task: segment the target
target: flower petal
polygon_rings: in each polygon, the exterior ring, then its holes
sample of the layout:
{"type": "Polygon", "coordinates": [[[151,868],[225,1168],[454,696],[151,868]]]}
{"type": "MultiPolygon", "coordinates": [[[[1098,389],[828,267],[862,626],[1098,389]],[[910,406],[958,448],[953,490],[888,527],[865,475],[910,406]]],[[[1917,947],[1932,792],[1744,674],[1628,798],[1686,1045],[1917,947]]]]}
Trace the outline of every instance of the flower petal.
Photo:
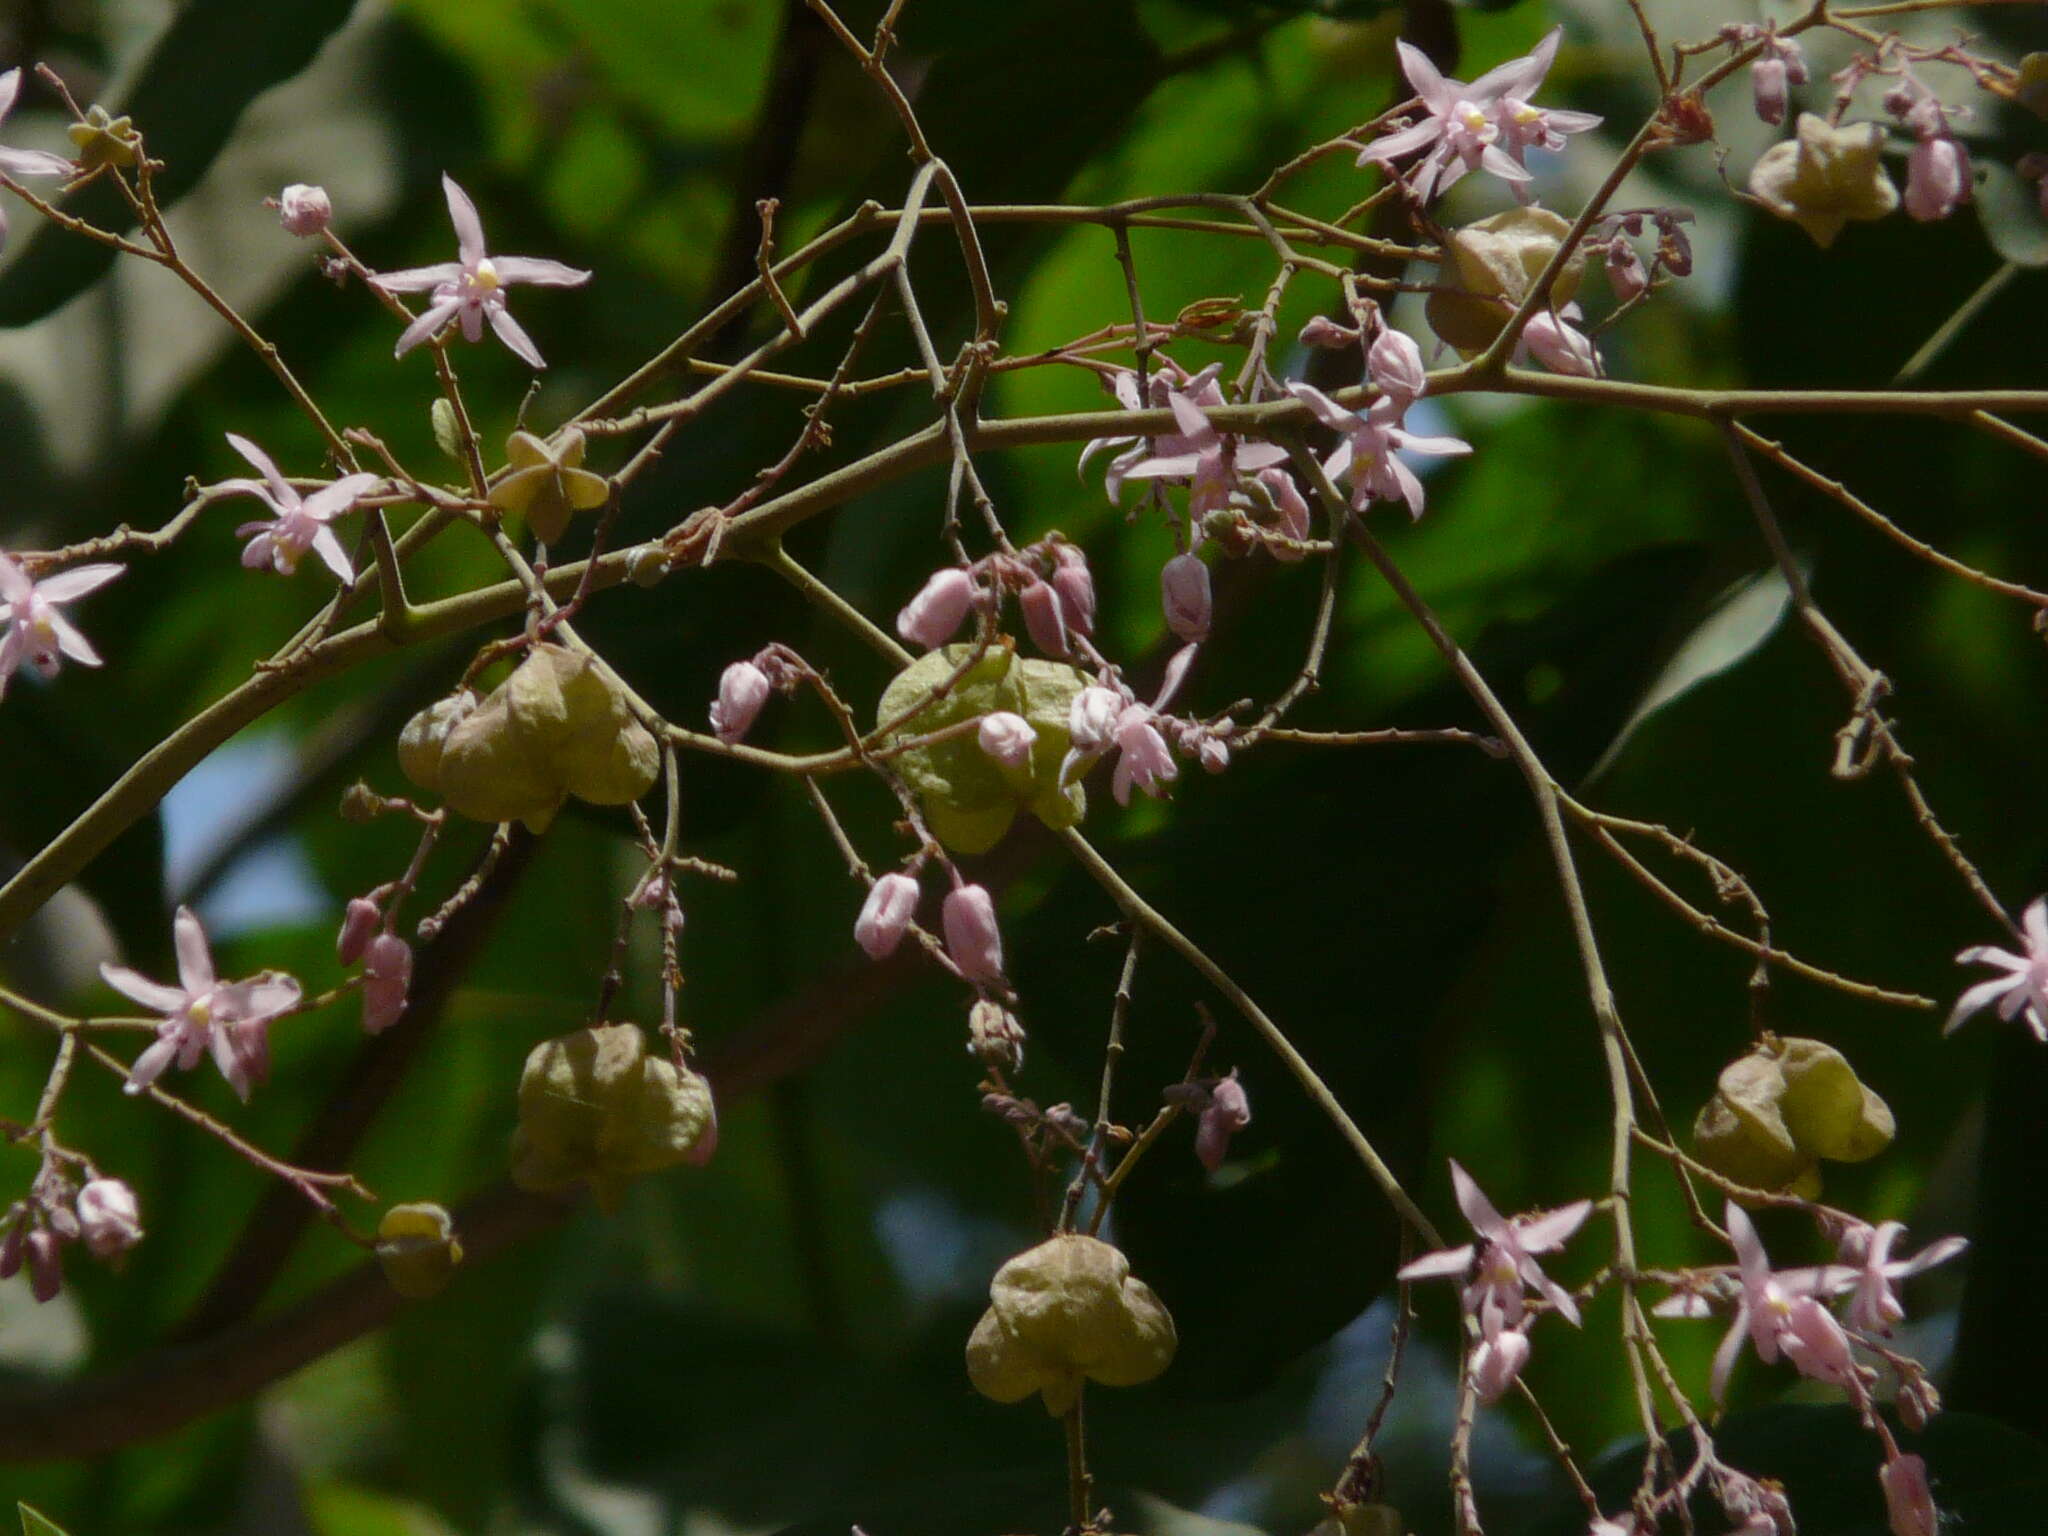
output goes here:
{"type": "Polygon", "coordinates": [[[1406,1280],[1433,1278],[1460,1278],[1469,1270],[1474,1254],[1474,1245],[1469,1244],[1457,1248],[1441,1250],[1424,1255],[1397,1271],[1397,1279],[1406,1280]]]}
{"type": "Polygon", "coordinates": [[[270,456],[253,442],[232,432],[225,435],[232,448],[259,471],[271,493],[273,504],[282,507],[297,506],[300,498],[297,493],[287,482],[270,456]]]}
{"type": "Polygon", "coordinates": [[[428,292],[440,286],[458,284],[464,274],[461,263],[447,262],[386,273],[373,274],[372,280],[378,287],[388,292],[428,292]]]}
{"type": "Polygon", "coordinates": [[[315,534],[312,543],[312,548],[341,583],[348,584],[354,580],[354,572],[345,552],[332,529],[322,525],[315,534]]]}
{"type": "Polygon", "coordinates": [[[459,298],[450,298],[431,305],[407,326],[394,347],[394,357],[402,356],[413,347],[437,334],[463,305],[459,298]]]}
{"type": "Polygon", "coordinates": [[[1450,1166],[1457,1201],[1468,1222],[1479,1235],[1493,1241],[1511,1240],[1512,1234],[1508,1224],[1461,1165],[1452,1159],[1450,1166]]]}
{"type": "Polygon", "coordinates": [[[147,978],[127,967],[102,962],[99,968],[103,980],[113,989],[150,1010],[168,1015],[174,1015],[182,1011],[188,999],[183,990],[147,978]]]}
{"type": "Polygon", "coordinates": [[[1437,117],[1448,116],[1461,93],[1459,83],[1447,80],[1423,51],[1404,40],[1397,40],[1396,46],[1403,73],[1425,106],[1437,117]]]}
{"type": "Polygon", "coordinates": [[[547,287],[576,287],[588,282],[592,275],[591,271],[572,267],[557,261],[541,258],[507,256],[491,258],[502,283],[521,283],[547,287]]]}
{"type": "Polygon", "coordinates": [[[465,191],[444,172],[442,182],[449,213],[458,241],[458,250],[463,266],[473,268],[488,255],[479,218],[474,204],[465,191]]]}
{"type": "Polygon", "coordinates": [[[1970,987],[1959,997],[1943,1027],[1944,1035],[1952,1033],[1966,1020],[2004,995],[2024,987],[2024,978],[2016,975],[1993,978],[1970,987]]]}
{"type": "Polygon", "coordinates": [[[123,574],[126,567],[116,563],[96,563],[77,567],[54,574],[36,583],[36,591],[50,602],[68,602],[100,588],[123,574]]]}
{"type": "Polygon", "coordinates": [[[49,622],[62,652],[82,665],[96,667],[103,665],[100,656],[82,632],[60,613],[51,612],[49,622]]]}
{"type": "Polygon", "coordinates": [[[216,977],[205,934],[199,919],[188,907],[180,906],[174,919],[174,944],[178,960],[180,979],[188,998],[203,993],[214,985],[216,977]]]}
{"type": "Polygon", "coordinates": [[[493,330],[509,349],[535,369],[545,369],[545,362],[532,340],[502,304],[488,306],[488,317],[493,330]]]}

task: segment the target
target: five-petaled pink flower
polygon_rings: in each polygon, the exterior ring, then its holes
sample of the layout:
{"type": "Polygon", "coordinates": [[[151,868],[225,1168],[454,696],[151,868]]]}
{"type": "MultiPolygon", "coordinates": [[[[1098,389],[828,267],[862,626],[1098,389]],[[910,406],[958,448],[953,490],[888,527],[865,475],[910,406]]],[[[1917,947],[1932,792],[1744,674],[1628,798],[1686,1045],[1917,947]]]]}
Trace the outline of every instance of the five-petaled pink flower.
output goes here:
{"type": "Polygon", "coordinates": [[[1202,408],[1178,389],[1167,389],[1167,403],[1177,421],[1178,433],[1156,441],[1154,452],[1131,463],[1118,459],[1123,480],[1159,479],[1190,484],[1189,514],[1194,518],[1227,507],[1242,475],[1286,462],[1287,450],[1273,443],[1240,441],[1235,435],[1222,433],[1211,423],[1202,408]]]}
{"type": "MultiPolygon", "coordinates": [[[[1155,357],[1143,395],[1135,371],[1119,368],[1107,377],[1108,386],[1126,411],[1168,407],[1172,393],[1179,393],[1200,409],[1226,404],[1218,379],[1220,364],[1211,363],[1191,376],[1170,358],[1163,355],[1155,357]]],[[[1112,447],[1122,449],[1109,463],[1105,477],[1105,490],[1111,502],[1117,500],[1130,469],[1149,458],[1168,458],[1196,452],[1196,445],[1179,430],[1150,439],[1133,435],[1104,436],[1085,443],[1077,464],[1077,474],[1085,476],[1090,459],[1101,449],[1112,447]]]]}
{"type": "Polygon", "coordinates": [[[1422,1256],[1398,1271],[1399,1279],[1454,1278],[1463,1280],[1462,1306],[1478,1333],[1469,1368],[1480,1401],[1494,1402],[1512,1385],[1530,1355],[1525,1288],[1534,1289],[1576,1327],[1581,1321],[1575,1298],[1545,1275],[1533,1256],[1558,1250],[1588,1218],[1593,1202],[1584,1199],[1544,1214],[1503,1218],[1459,1163],[1450,1162],[1458,1203],[1480,1241],[1422,1256]]]}
{"type": "Polygon", "coordinates": [[[395,357],[439,333],[451,320],[458,320],[466,340],[479,341],[485,320],[509,349],[536,369],[546,366],[533,341],[509,314],[503,287],[516,282],[549,287],[575,287],[587,282],[592,274],[549,259],[495,256],[488,254],[476,208],[467,194],[444,172],[442,180],[450,215],[458,240],[459,261],[376,275],[376,284],[389,292],[429,292],[428,307],[405,329],[395,347],[395,357]]]}
{"type": "Polygon", "coordinates": [[[1933,1242],[1909,1259],[1892,1260],[1891,1247],[1906,1229],[1898,1221],[1885,1221],[1874,1227],[1864,1224],[1853,1225],[1843,1234],[1837,1251],[1845,1279],[1837,1282],[1854,1290],[1846,1315],[1848,1326],[1870,1333],[1889,1335],[1905,1314],[1892,1282],[1916,1275],[1961,1253],[1968,1247],[1967,1239],[1951,1236],[1933,1242]]]}
{"type": "Polygon", "coordinates": [[[130,1070],[126,1092],[139,1093],[175,1061],[182,1071],[191,1069],[209,1048],[221,1073],[245,1102],[253,1084],[268,1074],[268,1023],[299,1004],[302,989],[296,979],[278,972],[266,972],[244,981],[226,984],[217,979],[207,941],[197,916],[182,906],[174,919],[174,938],[179,970],[179,986],[152,981],[132,969],[102,962],[100,973],[111,988],[165,1017],[157,1026],[158,1039],[139,1054],[130,1070]]]}
{"type": "Polygon", "coordinates": [[[1291,381],[1286,389],[1309,407],[1319,421],[1344,435],[1322,468],[1332,481],[1349,474],[1353,508],[1362,512],[1376,499],[1405,501],[1415,519],[1424,512],[1425,494],[1421,481],[1396,454],[1400,450],[1447,457],[1469,454],[1470,444],[1450,436],[1423,436],[1407,432],[1400,424],[1406,405],[1395,396],[1384,395],[1372,402],[1363,413],[1351,411],[1306,382],[1291,381]]]}
{"type": "Polygon", "coordinates": [[[344,476],[304,497],[286,480],[266,452],[246,438],[228,432],[228,443],[263,476],[262,480],[237,479],[224,482],[222,488],[254,495],[271,507],[272,521],[252,521],[236,528],[237,536],[251,538],[242,555],[242,565],[251,569],[270,568],[283,575],[292,575],[306,552],[313,551],[342,583],[353,581],[353,569],[329,523],[349,510],[381,481],[376,474],[357,473],[344,476]]]}
{"type": "MultiPolygon", "coordinates": [[[[0,174],[8,177],[70,175],[77,169],[72,161],[47,151],[15,149],[0,146],[0,174]]],[[[21,71],[17,67],[0,74],[0,119],[4,119],[13,106],[19,91],[21,71]]],[[[0,248],[4,248],[8,227],[4,210],[0,210],[0,248]]]]}
{"type": "Polygon", "coordinates": [[[80,565],[33,582],[6,554],[0,554],[0,623],[6,627],[0,635],[0,698],[4,698],[8,681],[24,662],[46,679],[55,676],[65,655],[86,666],[101,666],[101,659],[82,633],[55,609],[57,604],[75,600],[117,578],[125,568],[114,563],[80,565]]]}
{"type": "MultiPolygon", "coordinates": [[[[1973,1015],[1996,1001],[1999,1017],[2009,1021],[2024,1014],[2026,1024],[2038,1040],[2048,1045],[2048,898],[2037,898],[2023,911],[2024,955],[1993,946],[1976,946],[1959,952],[1958,964],[1991,964],[2008,973],[1973,985],[1960,996],[1943,1029],[1948,1034],[1973,1015]]],[[[0,663],[0,676],[4,676],[4,663],[0,663]]]]}
{"type": "Polygon", "coordinates": [[[1583,132],[1599,124],[1600,117],[1582,112],[1538,109],[1528,103],[1551,66],[1563,29],[1554,27],[1528,55],[1509,60],[1469,84],[1444,77],[1421,50],[1404,41],[1397,43],[1403,71],[1424,107],[1424,120],[1377,140],[1360,154],[1358,164],[1390,162],[1426,150],[1406,175],[1416,200],[1425,203],[1472,170],[1483,168],[1517,186],[1532,179],[1523,161],[1528,148],[1562,149],[1565,134],[1583,132]]]}

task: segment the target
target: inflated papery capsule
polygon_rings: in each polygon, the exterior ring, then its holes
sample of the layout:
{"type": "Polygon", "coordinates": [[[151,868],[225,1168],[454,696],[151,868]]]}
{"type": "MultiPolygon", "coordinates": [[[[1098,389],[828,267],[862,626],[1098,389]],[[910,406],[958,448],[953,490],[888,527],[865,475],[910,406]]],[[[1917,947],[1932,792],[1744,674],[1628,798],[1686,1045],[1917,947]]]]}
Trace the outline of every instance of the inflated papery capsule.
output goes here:
{"type": "Polygon", "coordinates": [[[479,704],[478,696],[466,689],[436,702],[413,716],[401,732],[397,752],[402,771],[418,787],[431,791],[438,790],[440,765],[448,736],[479,704]]]}
{"type": "Polygon", "coordinates": [[[455,1234],[451,1215],[442,1205],[421,1202],[396,1205],[387,1210],[379,1223],[375,1253],[390,1285],[402,1296],[414,1300],[432,1297],[444,1289],[463,1256],[463,1249],[455,1234]]]}
{"type": "Polygon", "coordinates": [[[1062,1415],[1074,1406],[1085,1379],[1111,1386],[1136,1385],[1154,1378],[1170,1365],[1178,1342],[1171,1316],[1148,1286],[1130,1275],[1127,1258],[1110,1244],[1080,1234],[1062,1233],[1007,1261],[990,1284],[991,1304],[975,1328],[966,1349],[969,1376],[977,1391],[999,1402],[1016,1402],[1037,1392],[1051,1415],[1062,1415]]]}
{"type": "Polygon", "coordinates": [[[888,957],[899,946],[913,920],[919,897],[919,887],[915,878],[902,872],[892,872],[879,877],[870,888],[854,926],[854,936],[860,947],[872,958],[878,960],[888,957]]]}
{"type": "Polygon", "coordinates": [[[997,983],[1003,979],[1003,957],[1000,934],[991,895],[979,884],[965,884],[948,893],[942,911],[942,924],[948,954],[966,977],[976,982],[997,983]]]}

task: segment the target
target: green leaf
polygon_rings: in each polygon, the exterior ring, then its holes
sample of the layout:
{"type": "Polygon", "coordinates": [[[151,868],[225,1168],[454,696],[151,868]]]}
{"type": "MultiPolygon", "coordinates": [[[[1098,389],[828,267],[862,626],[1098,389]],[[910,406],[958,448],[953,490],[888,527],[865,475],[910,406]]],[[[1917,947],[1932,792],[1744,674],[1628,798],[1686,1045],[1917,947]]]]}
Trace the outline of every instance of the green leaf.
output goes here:
{"type": "MultiPolygon", "coordinates": [[[[300,72],[354,8],[352,0],[299,0],[293,4],[251,8],[235,0],[193,0],[179,11],[112,110],[132,117],[151,157],[166,164],[153,183],[159,204],[168,206],[196,185],[228,140],[244,109],[261,93],[300,72]]],[[[46,224],[38,227],[0,278],[0,327],[21,326],[43,317],[89,286],[110,266],[114,252],[46,224]]],[[[65,204],[67,211],[106,229],[125,231],[133,227],[126,203],[113,186],[101,182],[65,204]]]]}
{"type": "Polygon", "coordinates": [[[65,1531],[26,1503],[18,1503],[17,1508],[22,1526],[23,1536],[66,1536],[65,1531]]]}

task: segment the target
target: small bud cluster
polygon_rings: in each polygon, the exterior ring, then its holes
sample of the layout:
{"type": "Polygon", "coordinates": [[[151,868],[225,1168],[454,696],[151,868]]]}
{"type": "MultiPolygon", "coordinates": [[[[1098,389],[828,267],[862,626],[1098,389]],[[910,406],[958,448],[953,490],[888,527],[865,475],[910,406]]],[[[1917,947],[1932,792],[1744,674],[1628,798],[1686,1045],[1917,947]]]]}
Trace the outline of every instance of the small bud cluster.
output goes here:
{"type": "Polygon", "coordinates": [[[68,1244],[81,1241],[94,1258],[117,1265],[144,1236],[137,1197],[124,1181],[95,1175],[74,1189],[68,1177],[47,1164],[25,1200],[17,1201],[0,1214],[0,1279],[9,1278],[26,1268],[32,1293],[38,1302],[51,1301],[63,1287],[62,1250],[68,1244]]]}

